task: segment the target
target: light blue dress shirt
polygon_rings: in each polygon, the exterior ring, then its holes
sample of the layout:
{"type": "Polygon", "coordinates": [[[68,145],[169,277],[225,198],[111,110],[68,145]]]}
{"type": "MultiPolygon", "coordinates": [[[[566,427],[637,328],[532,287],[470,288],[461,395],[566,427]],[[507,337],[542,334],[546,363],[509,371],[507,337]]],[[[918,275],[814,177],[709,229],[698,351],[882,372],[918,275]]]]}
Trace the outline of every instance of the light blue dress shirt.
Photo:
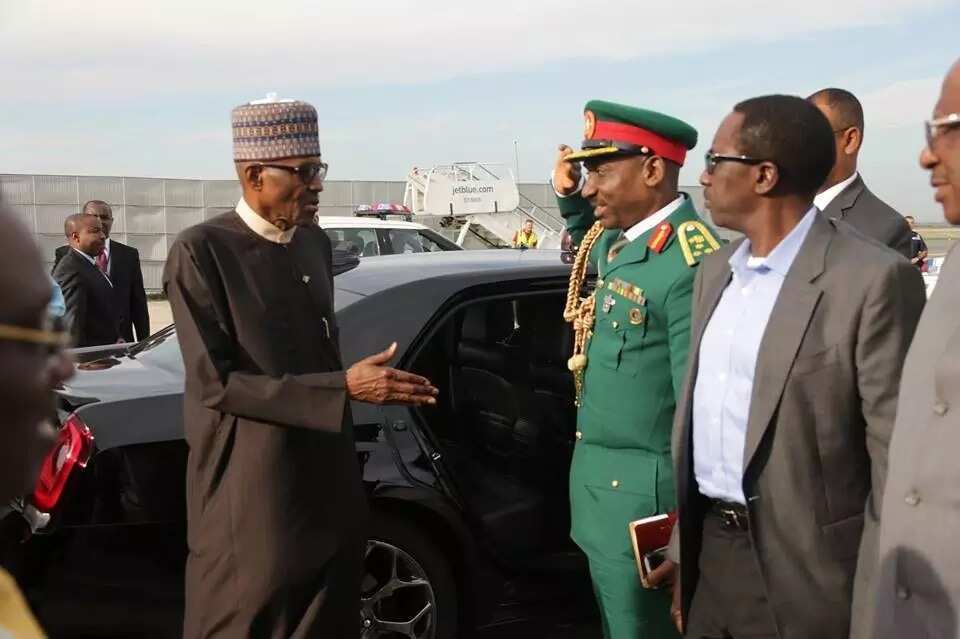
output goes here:
{"type": "Polygon", "coordinates": [[[52,289],[51,299],[48,305],[48,314],[52,317],[60,318],[64,316],[66,310],[64,297],[60,287],[56,281],[52,276],[50,278],[52,289]]]}
{"type": "Polygon", "coordinates": [[[694,389],[693,420],[694,471],[700,493],[708,497],[746,505],[742,486],[744,445],[759,347],[772,311],[786,276],[818,212],[817,208],[811,208],[785,238],[765,257],[750,256],[751,242],[746,239],[729,258],[732,277],[705,329],[700,346],[698,372],[694,389]]]}

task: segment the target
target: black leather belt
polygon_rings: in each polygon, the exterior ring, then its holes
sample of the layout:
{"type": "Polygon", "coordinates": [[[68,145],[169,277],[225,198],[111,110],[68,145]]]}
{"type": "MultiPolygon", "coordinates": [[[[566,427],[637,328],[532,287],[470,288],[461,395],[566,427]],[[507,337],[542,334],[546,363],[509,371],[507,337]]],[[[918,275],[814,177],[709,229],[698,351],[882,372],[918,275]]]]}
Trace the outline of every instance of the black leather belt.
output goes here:
{"type": "Polygon", "coordinates": [[[709,499],[710,507],[710,511],[719,517],[724,528],[745,531],[749,531],[749,521],[748,512],[745,506],[740,504],[714,499],[709,499]]]}

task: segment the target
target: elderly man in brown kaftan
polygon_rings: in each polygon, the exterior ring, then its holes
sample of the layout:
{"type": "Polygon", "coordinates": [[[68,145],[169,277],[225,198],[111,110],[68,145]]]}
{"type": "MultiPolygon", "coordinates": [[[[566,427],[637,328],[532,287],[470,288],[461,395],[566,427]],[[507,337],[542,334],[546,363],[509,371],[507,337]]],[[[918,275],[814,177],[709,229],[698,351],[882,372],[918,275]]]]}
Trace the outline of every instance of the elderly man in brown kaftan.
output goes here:
{"type": "Polygon", "coordinates": [[[210,637],[272,639],[358,636],[360,581],[367,509],[354,447],[348,401],[432,404],[437,391],[426,379],[385,367],[396,346],[343,370],[337,339],[330,241],[312,221],[327,168],[320,158],[316,110],[305,102],[265,100],[237,107],[233,112],[234,156],[244,195],[234,210],[185,230],[171,247],[163,284],[171,302],[185,364],[185,433],[189,448],[187,483],[189,556],[187,561],[184,636],[191,639],[210,637]]]}

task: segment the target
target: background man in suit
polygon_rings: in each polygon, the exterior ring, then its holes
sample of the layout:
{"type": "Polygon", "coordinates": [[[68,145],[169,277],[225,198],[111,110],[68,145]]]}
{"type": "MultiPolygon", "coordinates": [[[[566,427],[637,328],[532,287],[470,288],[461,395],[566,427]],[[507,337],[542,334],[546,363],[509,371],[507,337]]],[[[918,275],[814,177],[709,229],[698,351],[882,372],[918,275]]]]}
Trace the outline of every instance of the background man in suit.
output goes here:
{"type": "Polygon", "coordinates": [[[911,252],[910,259],[912,263],[922,270],[925,270],[925,261],[928,255],[928,248],[921,234],[917,231],[915,217],[907,215],[905,218],[911,230],[911,252]]]}
{"type": "Polygon", "coordinates": [[[75,345],[79,347],[116,343],[119,338],[118,315],[113,287],[108,277],[97,265],[97,258],[102,254],[105,238],[99,218],[92,215],[75,214],[67,218],[65,225],[65,234],[70,244],[70,249],[57,265],[54,271],[54,277],[62,290],[66,307],[65,321],[75,345]]]}
{"type": "Polygon", "coordinates": [[[911,233],[908,225],[901,215],[869,190],[857,170],[858,156],[862,146],[864,130],[864,116],[862,106],[853,94],[843,89],[827,88],[812,94],[808,99],[821,110],[829,122],[833,131],[836,154],[834,165],[814,200],[814,204],[830,218],[840,219],[854,227],[861,233],[890,247],[909,259],[911,255],[911,233]]]}
{"type": "MultiPolygon", "coordinates": [[[[106,240],[103,252],[97,257],[96,265],[111,279],[116,300],[120,333],[124,341],[132,342],[141,340],[149,336],[150,328],[148,308],[139,256],[137,249],[109,238],[114,220],[111,207],[106,202],[99,200],[92,200],[84,203],[81,213],[99,217],[106,240]]],[[[70,246],[63,246],[56,249],[54,268],[69,250],[70,246]]]]}
{"type": "Polygon", "coordinates": [[[683,619],[688,619],[688,636],[799,639],[848,639],[855,573],[867,583],[886,467],[886,449],[893,423],[901,365],[925,299],[921,274],[904,259],[818,212],[812,198],[833,164],[834,148],[829,122],[809,102],[794,96],[766,96],[739,103],[717,131],[700,180],[715,222],[747,236],[704,259],[695,284],[690,364],[672,435],[680,521],[671,554],[680,556],[683,619]]]}
{"type": "MultiPolygon", "coordinates": [[[[955,244],[941,269],[940,280],[924,312],[904,366],[896,424],[890,450],[890,470],[884,499],[880,541],[876,636],[890,639],[956,637],[960,628],[960,554],[957,550],[957,539],[960,534],[960,507],[956,498],[960,477],[957,454],[960,449],[960,316],[955,305],[960,291],[960,244],[955,244]]],[[[949,71],[928,127],[927,145],[921,153],[920,162],[931,174],[931,181],[948,223],[960,226],[960,60],[949,71]]]]}
{"type": "MultiPolygon", "coordinates": [[[[73,368],[61,349],[65,336],[49,330],[48,307],[51,297],[50,277],[44,272],[36,245],[27,229],[8,211],[0,205],[0,224],[5,230],[0,236],[0,403],[4,408],[0,429],[4,441],[0,449],[0,507],[32,490],[42,460],[53,444],[53,431],[47,421],[55,409],[53,389],[71,376],[73,368]]],[[[42,633],[9,574],[0,567],[0,636],[23,638],[43,637],[42,633]]]]}

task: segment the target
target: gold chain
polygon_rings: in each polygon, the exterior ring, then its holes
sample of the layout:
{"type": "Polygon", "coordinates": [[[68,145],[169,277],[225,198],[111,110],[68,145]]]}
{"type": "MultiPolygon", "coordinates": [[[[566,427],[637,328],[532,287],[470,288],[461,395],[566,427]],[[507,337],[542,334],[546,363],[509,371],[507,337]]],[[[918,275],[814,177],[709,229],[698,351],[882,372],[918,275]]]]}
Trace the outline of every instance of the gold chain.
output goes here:
{"type": "Polygon", "coordinates": [[[572,267],[564,313],[564,321],[573,324],[574,332],[573,355],[568,361],[568,368],[573,373],[576,391],[575,403],[578,408],[581,404],[584,370],[587,364],[586,345],[592,334],[595,308],[595,298],[592,294],[586,297],[581,296],[589,262],[589,256],[595,243],[605,229],[600,222],[596,222],[587,232],[579,248],[572,267]]]}

